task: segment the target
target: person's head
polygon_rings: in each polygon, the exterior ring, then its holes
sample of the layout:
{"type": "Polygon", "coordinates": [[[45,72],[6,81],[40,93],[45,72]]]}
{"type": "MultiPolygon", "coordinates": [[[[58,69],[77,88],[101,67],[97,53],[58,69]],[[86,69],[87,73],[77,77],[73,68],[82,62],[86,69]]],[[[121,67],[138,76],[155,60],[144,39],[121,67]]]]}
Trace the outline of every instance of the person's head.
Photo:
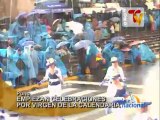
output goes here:
{"type": "Polygon", "coordinates": [[[46,64],[47,68],[54,69],[55,67],[55,60],[52,58],[50,58],[48,59],[46,64]]]}
{"type": "Polygon", "coordinates": [[[118,62],[118,58],[117,57],[113,57],[112,56],[111,61],[113,67],[117,67],[119,65],[118,62]]]}

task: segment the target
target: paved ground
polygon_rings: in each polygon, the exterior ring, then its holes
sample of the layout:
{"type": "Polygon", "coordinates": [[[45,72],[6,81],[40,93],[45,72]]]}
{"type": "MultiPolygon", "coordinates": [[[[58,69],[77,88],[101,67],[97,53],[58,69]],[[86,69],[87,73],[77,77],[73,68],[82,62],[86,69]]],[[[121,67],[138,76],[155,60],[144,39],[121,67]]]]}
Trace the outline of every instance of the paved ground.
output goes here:
{"type": "MultiPolygon", "coordinates": [[[[142,99],[147,96],[152,96],[147,98],[147,99],[150,98],[149,100],[153,101],[154,103],[151,109],[152,110],[151,113],[156,109],[154,112],[154,116],[157,116],[159,112],[157,110],[159,110],[156,105],[159,105],[159,100],[157,97],[158,90],[156,89],[159,89],[159,75],[157,71],[158,69],[159,71],[159,60],[158,62],[154,64],[150,64],[142,65],[137,68],[131,67],[133,68],[126,68],[125,71],[126,76],[128,79],[127,83],[126,81],[128,87],[127,89],[134,94],[138,95],[142,99]],[[154,97],[154,99],[150,99],[152,98],[153,95],[154,97]],[[154,92],[154,96],[153,94],[154,92]]],[[[66,96],[105,96],[107,87],[105,86],[101,87],[99,86],[100,82],[101,81],[67,81],[67,82],[63,88],[63,95],[66,96]]],[[[85,113],[69,116],[64,116],[65,120],[116,120],[116,119],[114,114],[105,115],[105,110],[103,109],[98,109],[85,113]]],[[[19,116],[19,120],[53,120],[56,119],[52,117],[42,118],[44,117],[19,116]]],[[[31,92],[31,94],[39,95],[44,96],[48,95],[48,90],[49,89],[45,88],[43,89],[42,89],[31,92]]],[[[131,110],[125,110],[130,113],[134,113],[133,110],[129,109],[131,110]]],[[[131,116],[134,114],[128,114],[131,116]]],[[[11,120],[15,120],[13,118],[13,116],[11,120]]],[[[127,119],[129,120],[131,117],[127,119]]],[[[16,120],[16,117],[14,117],[15,119],[16,120]]]]}

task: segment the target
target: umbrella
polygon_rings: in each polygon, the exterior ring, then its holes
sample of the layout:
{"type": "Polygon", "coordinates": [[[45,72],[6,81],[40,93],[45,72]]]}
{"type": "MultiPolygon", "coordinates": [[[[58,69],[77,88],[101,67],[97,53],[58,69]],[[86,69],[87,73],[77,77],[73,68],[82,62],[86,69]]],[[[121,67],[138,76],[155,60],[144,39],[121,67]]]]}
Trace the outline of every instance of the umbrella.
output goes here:
{"type": "Polygon", "coordinates": [[[113,17],[109,19],[114,22],[119,22],[120,20],[120,18],[118,17],[113,17]]]}
{"type": "Polygon", "coordinates": [[[88,40],[82,40],[78,42],[74,45],[75,50],[78,50],[82,48],[86,48],[93,43],[92,41],[88,40]]]}
{"type": "Polygon", "coordinates": [[[110,41],[114,44],[117,43],[120,43],[125,44],[124,40],[126,39],[122,36],[117,36],[112,38],[111,39],[110,41]]]}
{"type": "Polygon", "coordinates": [[[71,22],[66,22],[66,27],[67,27],[75,33],[73,34],[78,34],[83,33],[83,25],[82,24],[78,22],[70,21],[71,22]]]}
{"type": "Polygon", "coordinates": [[[22,46],[27,46],[36,44],[34,42],[34,41],[27,41],[23,43],[22,46]]]}
{"type": "Polygon", "coordinates": [[[129,46],[132,46],[140,44],[140,41],[134,41],[130,43],[129,46]]]}
{"type": "Polygon", "coordinates": [[[126,39],[122,36],[117,36],[112,38],[111,39],[112,42],[117,41],[122,41],[126,39]]]}
{"type": "Polygon", "coordinates": [[[57,49],[61,47],[62,46],[64,46],[70,43],[67,41],[62,41],[64,42],[60,42],[56,47],[57,49]]]}

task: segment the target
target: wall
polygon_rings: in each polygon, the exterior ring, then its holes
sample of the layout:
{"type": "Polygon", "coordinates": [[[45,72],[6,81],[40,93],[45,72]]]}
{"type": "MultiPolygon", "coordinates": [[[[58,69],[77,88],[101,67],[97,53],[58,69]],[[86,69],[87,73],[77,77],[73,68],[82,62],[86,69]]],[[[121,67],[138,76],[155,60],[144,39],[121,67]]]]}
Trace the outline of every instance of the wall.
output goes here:
{"type": "MultiPolygon", "coordinates": [[[[12,0],[13,5],[12,6],[12,13],[11,11],[12,15],[11,13],[12,18],[15,18],[19,13],[23,11],[24,13],[24,11],[27,12],[32,11],[30,10],[34,9],[34,1],[36,0],[12,0]]],[[[10,16],[10,4],[11,0],[0,0],[0,18],[6,16],[10,16]]]]}

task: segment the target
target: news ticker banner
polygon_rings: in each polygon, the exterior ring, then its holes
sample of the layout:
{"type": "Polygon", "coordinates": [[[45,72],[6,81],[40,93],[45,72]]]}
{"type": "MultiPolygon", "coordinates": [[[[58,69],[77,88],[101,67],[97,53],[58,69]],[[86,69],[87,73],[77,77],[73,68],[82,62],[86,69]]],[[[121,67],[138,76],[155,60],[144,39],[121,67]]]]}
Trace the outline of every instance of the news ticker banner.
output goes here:
{"type": "Polygon", "coordinates": [[[1,79],[0,81],[0,90],[1,88],[0,97],[0,108],[2,108],[22,114],[26,115],[39,116],[64,116],[81,113],[89,111],[97,108],[112,107],[116,108],[119,107],[117,104],[108,103],[106,98],[104,97],[95,97],[97,98],[89,97],[55,97],[51,98],[49,97],[31,96],[29,93],[25,92],[18,92],[14,89],[10,87],[4,82],[1,79]]]}

